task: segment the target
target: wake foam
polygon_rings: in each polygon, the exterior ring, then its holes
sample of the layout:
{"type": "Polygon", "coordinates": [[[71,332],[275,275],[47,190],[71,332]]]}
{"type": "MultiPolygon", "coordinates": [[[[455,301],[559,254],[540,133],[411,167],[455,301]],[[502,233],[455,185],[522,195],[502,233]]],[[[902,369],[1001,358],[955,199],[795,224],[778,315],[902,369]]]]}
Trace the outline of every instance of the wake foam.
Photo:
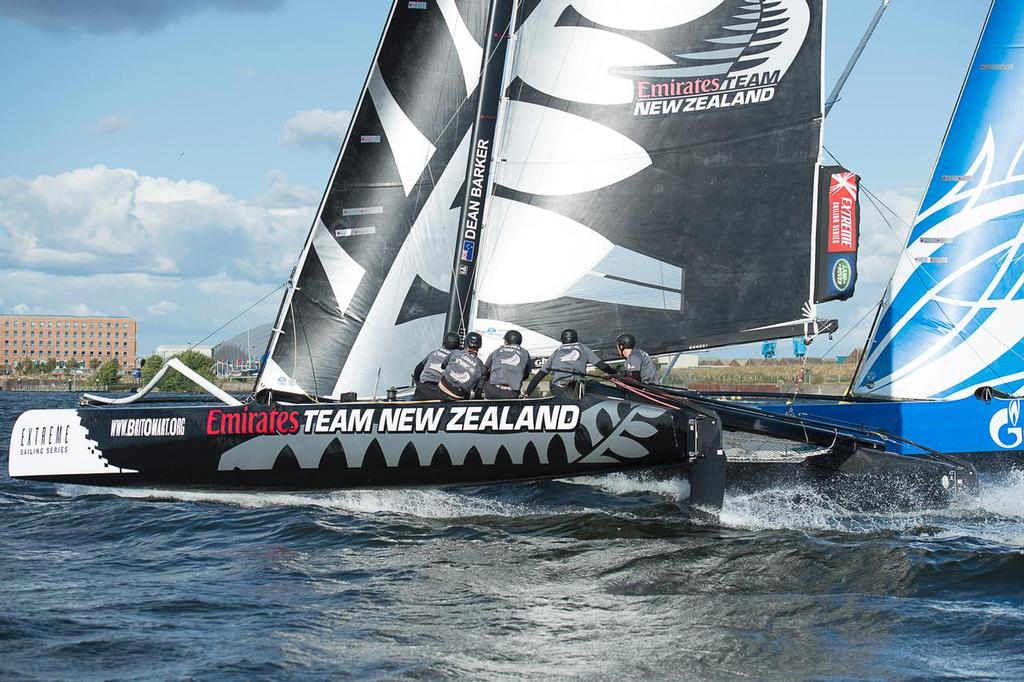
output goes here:
{"type": "Polygon", "coordinates": [[[315,508],[359,514],[391,514],[430,518],[452,518],[490,516],[519,516],[532,513],[525,507],[471,494],[435,489],[398,489],[335,491],[324,493],[281,493],[190,491],[153,489],[93,488],[82,486],[62,486],[59,493],[67,496],[108,495],[150,501],[165,501],[232,506],[247,509],[302,507],[315,508]]]}
{"type": "Polygon", "coordinates": [[[793,486],[789,487],[775,487],[742,494],[727,493],[720,516],[720,524],[727,527],[751,530],[820,530],[855,531],[861,530],[860,523],[854,522],[853,512],[843,507],[836,501],[809,486],[793,486]]]}
{"type": "Polygon", "coordinates": [[[1024,520],[1024,470],[1014,469],[992,480],[984,482],[977,498],[973,500],[965,501],[966,506],[972,506],[976,509],[1010,519],[1024,520]]]}
{"type": "MultiPolygon", "coordinates": [[[[527,497],[525,501],[501,500],[487,494],[490,490],[497,495],[509,493],[499,485],[483,487],[483,492],[448,489],[425,488],[329,491],[321,493],[245,492],[128,488],[103,488],[73,485],[59,485],[58,493],[67,496],[113,495],[130,499],[223,505],[247,509],[299,507],[318,508],[360,515],[375,514],[390,514],[433,519],[449,519],[493,516],[504,517],[598,514],[610,512],[591,499],[586,501],[563,496],[554,504],[527,497]]],[[[559,479],[559,483],[584,486],[617,496],[636,494],[654,494],[681,502],[689,497],[689,483],[683,478],[658,479],[620,473],[559,479]]]]}
{"type": "Polygon", "coordinates": [[[612,473],[598,476],[582,476],[559,480],[564,483],[588,486],[615,495],[626,495],[640,493],[651,493],[671,498],[680,501],[687,499],[690,493],[690,484],[686,479],[681,477],[657,479],[622,473],[612,473]]]}
{"type": "Polygon", "coordinates": [[[1024,471],[1015,470],[1006,474],[983,480],[978,495],[961,498],[949,507],[872,513],[846,508],[838,501],[807,485],[775,487],[742,494],[727,494],[720,518],[721,526],[751,530],[828,531],[861,534],[893,533],[930,536],[937,538],[971,538],[1004,545],[1024,546],[1024,471]]]}
{"type": "MultiPolygon", "coordinates": [[[[780,486],[746,493],[727,493],[720,518],[720,526],[756,531],[783,530],[864,534],[894,533],[941,538],[967,538],[1024,548],[1024,471],[1016,470],[999,476],[984,479],[978,496],[964,498],[948,508],[869,513],[844,507],[840,502],[809,485],[780,486]]],[[[56,487],[58,494],[71,497],[110,495],[134,499],[222,505],[248,509],[297,507],[316,508],[356,515],[388,514],[431,519],[451,519],[481,517],[518,517],[606,513],[623,514],[623,509],[608,510],[591,500],[574,506],[571,499],[561,499],[557,505],[540,503],[535,500],[509,501],[479,493],[444,489],[401,489],[337,491],[321,493],[216,492],[139,489],[114,489],[64,485],[56,487]]],[[[620,473],[564,479],[560,483],[585,486],[616,496],[653,494],[681,503],[689,497],[689,483],[682,478],[657,479],[620,473]]]]}

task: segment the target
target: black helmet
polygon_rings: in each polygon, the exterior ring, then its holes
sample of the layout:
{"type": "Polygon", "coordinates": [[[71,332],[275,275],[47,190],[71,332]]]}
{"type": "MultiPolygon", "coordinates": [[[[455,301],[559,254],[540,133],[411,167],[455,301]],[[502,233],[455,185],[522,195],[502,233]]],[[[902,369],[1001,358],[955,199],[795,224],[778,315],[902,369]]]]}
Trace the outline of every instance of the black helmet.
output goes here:
{"type": "Polygon", "coordinates": [[[571,328],[566,328],[561,333],[560,342],[564,344],[574,343],[578,342],[578,336],[577,331],[571,328]]]}
{"type": "Polygon", "coordinates": [[[519,331],[515,330],[510,330],[504,334],[504,340],[506,344],[516,345],[520,345],[522,342],[522,335],[519,331]]]}
{"type": "Polygon", "coordinates": [[[630,333],[622,333],[617,336],[616,341],[616,345],[626,349],[633,349],[636,345],[636,339],[634,335],[630,333]]]}
{"type": "Polygon", "coordinates": [[[450,331],[445,334],[443,342],[443,348],[450,350],[454,350],[460,348],[460,339],[459,334],[453,331],[450,331]]]}
{"type": "Polygon", "coordinates": [[[482,345],[482,338],[480,334],[475,332],[469,332],[466,336],[466,349],[476,350],[480,349],[482,345]]]}

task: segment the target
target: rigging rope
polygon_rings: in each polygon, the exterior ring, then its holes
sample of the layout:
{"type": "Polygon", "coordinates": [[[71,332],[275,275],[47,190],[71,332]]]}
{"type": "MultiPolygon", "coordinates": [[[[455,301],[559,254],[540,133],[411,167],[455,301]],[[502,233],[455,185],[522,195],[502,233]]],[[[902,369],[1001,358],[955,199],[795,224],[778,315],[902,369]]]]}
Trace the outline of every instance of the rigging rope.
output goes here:
{"type": "Polygon", "coordinates": [[[192,347],[198,346],[253,309],[278,291],[283,287],[287,286],[288,282],[286,281],[273,289],[257,301],[210,333],[195,344],[189,343],[192,347]]]}

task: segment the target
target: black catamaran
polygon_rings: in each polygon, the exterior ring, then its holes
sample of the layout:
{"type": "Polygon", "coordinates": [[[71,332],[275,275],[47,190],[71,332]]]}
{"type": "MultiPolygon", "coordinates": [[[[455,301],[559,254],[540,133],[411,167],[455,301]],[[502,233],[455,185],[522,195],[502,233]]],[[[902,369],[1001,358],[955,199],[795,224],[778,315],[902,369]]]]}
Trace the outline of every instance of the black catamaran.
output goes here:
{"type": "MultiPolygon", "coordinates": [[[[520,401],[406,402],[378,398],[408,381],[409,370],[450,329],[481,332],[487,353],[509,329],[519,330],[534,358],[549,355],[568,320],[603,357],[611,357],[617,333],[631,330],[653,354],[828,332],[836,326],[815,316],[816,303],[851,296],[856,279],[856,175],[821,165],[823,0],[395,0],[334,170],[279,311],[264,365],[248,404],[212,390],[224,405],[193,407],[101,407],[25,413],[16,424],[9,460],[12,477],[119,485],[184,484],[308,487],[438,484],[552,477],[645,467],[673,467],[692,477],[694,504],[720,506],[725,472],[721,427],[813,445],[817,471],[859,474],[906,468],[877,433],[705,400],[684,391],[614,380],[611,386],[588,383],[585,395],[520,401]]],[[[942,492],[972,480],[972,472],[955,461],[919,458],[915,475],[942,492]]]]}

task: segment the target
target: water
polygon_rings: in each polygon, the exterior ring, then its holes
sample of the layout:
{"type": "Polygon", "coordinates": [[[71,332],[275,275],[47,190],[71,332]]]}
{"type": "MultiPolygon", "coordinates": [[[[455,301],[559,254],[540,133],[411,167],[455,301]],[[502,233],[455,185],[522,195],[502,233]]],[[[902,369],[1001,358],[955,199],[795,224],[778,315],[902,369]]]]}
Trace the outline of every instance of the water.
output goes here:
{"type": "Polygon", "coordinates": [[[635,480],[624,476],[449,490],[371,491],[291,495],[112,490],[11,481],[6,475],[6,456],[12,421],[22,409],[73,406],[72,395],[0,393],[0,678],[159,679],[359,678],[592,679],[1022,678],[1024,672],[1024,473],[989,478],[980,497],[953,509],[874,515],[850,513],[809,489],[777,489],[727,497],[721,527],[690,526],[679,511],[686,483],[635,480]]]}

